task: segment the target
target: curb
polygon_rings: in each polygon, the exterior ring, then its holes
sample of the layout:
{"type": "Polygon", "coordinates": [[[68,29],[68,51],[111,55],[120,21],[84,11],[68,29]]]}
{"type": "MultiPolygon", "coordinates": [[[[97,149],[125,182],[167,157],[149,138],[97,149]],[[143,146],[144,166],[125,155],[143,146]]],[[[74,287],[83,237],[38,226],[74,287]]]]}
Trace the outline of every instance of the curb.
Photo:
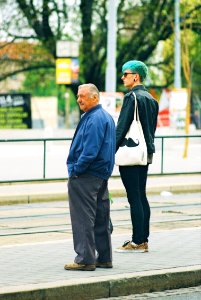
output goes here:
{"type": "Polygon", "coordinates": [[[26,204],[42,202],[61,201],[68,200],[67,192],[65,193],[60,193],[56,192],[58,193],[54,193],[48,194],[49,193],[43,194],[38,194],[20,195],[13,195],[7,196],[9,195],[1,196],[0,197],[0,206],[3,205],[23,204],[26,204]]]}
{"type": "MultiPolygon", "coordinates": [[[[1,205],[24,204],[35,203],[40,202],[63,201],[69,200],[68,199],[67,191],[63,192],[62,190],[61,192],[43,193],[36,193],[30,192],[29,194],[25,194],[1,195],[0,198],[0,207],[1,205]]],[[[147,186],[147,193],[148,195],[159,194],[163,191],[168,191],[174,193],[187,193],[200,192],[201,190],[201,185],[197,183],[188,185],[185,183],[181,184],[167,185],[147,186]]],[[[110,193],[112,197],[126,197],[126,193],[124,189],[120,188],[122,189],[110,189],[110,193]]]]}
{"type": "Polygon", "coordinates": [[[113,276],[105,276],[89,279],[82,279],[82,283],[77,280],[65,281],[61,281],[53,283],[29,285],[25,286],[5,288],[0,289],[0,299],[7,300],[15,299],[16,300],[59,300],[63,299],[68,300],[92,300],[100,298],[118,297],[127,295],[161,291],[189,287],[201,285],[201,265],[197,266],[184,267],[161,270],[140,272],[124,274],[113,276]]]}
{"type": "MultiPolygon", "coordinates": [[[[159,194],[163,191],[168,191],[174,193],[187,193],[200,192],[201,190],[201,184],[196,183],[194,184],[188,185],[185,183],[183,184],[166,185],[148,186],[147,187],[147,195],[159,194]]],[[[126,194],[125,190],[119,189],[120,190],[116,189],[117,190],[112,190],[110,191],[112,196],[115,197],[125,197],[126,195],[126,194]]]]}

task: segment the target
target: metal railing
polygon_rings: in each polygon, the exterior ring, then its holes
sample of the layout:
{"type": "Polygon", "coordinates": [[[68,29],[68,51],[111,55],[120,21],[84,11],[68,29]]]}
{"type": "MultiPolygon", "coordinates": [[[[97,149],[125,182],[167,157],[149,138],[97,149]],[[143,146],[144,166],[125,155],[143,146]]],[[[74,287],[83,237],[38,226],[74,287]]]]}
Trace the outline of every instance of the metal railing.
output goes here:
{"type": "Polygon", "coordinates": [[[200,174],[201,172],[201,165],[199,171],[189,172],[191,171],[186,172],[182,172],[170,173],[164,172],[164,140],[167,139],[179,139],[186,138],[184,139],[195,138],[201,138],[201,135],[168,135],[164,136],[156,136],[155,139],[161,139],[161,170],[159,174],[152,174],[155,175],[170,175],[179,174],[177,175],[186,174],[200,174]]]}
{"type": "MultiPolygon", "coordinates": [[[[45,181],[57,181],[66,180],[67,176],[63,177],[51,178],[46,175],[47,153],[47,142],[51,142],[72,141],[72,138],[33,138],[31,139],[0,139],[0,144],[3,143],[19,143],[38,142],[42,143],[43,147],[43,167],[42,176],[38,178],[22,179],[6,179],[2,180],[0,179],[0,183],[28,182],[45,181]]],[[[195,174],[200,174],[201,172],[201,166],[197,168],[200,170],[188,170],[184,172],[167,172],[164,170],[165,150],[165,140],[174,139],[178,139],[177,144],[180,139],[200,139],[201,135],[168,135],[164,136],[157,136],[155,137],[156,143],[159,139],[161,141],[160,144],[161,153],[160,164],[160,171],[158,172],[154,172],[148,175],[168,175],[195,174]]],[[[197,152],[199,152],[199,150],[200,144],[198,140],[197,147],[198,147],[197,152]]],[[[0,176],[1,178],[1,166],[0,168],[0,176]]],[[[117,175],[112,175],[115,176],[119,176],[117,175]]]]}

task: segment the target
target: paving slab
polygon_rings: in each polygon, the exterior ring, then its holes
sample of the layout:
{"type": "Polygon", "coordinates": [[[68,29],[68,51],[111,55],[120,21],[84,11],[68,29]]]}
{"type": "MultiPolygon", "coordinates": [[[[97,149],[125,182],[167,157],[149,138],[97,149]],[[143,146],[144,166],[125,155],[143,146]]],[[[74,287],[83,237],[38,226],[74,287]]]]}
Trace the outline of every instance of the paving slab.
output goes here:
{"type": "Polygon", "coordinates": [[[201,285],[201,228],[192,228],[167,231],[153,232],[150,237],[150,251],[147,253],[117,253],[113,250],[130,237],[124,234],[112,235],[113,253],[113,269],[97,269],[93,272],[73,271],[67,271],[63,269],[64,264],[73,262],[75,254],[73,250],[73,243],[72,239],[61,240],[46,242],[27,244],[4,246],[0,247],[0,299],[8,300],[9,299],[38,299],[73,299],[77,300],[84,299],[95,299],[112,296],[124,295],[169,289],[183,287],[201,285]]]}

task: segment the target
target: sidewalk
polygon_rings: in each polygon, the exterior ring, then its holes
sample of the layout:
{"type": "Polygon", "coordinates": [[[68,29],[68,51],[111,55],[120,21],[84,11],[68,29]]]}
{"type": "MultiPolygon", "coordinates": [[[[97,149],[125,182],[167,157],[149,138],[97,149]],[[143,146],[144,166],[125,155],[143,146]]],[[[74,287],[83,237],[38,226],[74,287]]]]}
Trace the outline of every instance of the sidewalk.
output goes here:
{"type": "MultiPolygon", "coordinates": [[[[67,181],[58,182],[46,182],[38,183],[38,182],[11,184],[0,184],[0,205],[7,204],[25,203],[29,203],[43,201],[50,201],[63,200],[67,199],[67,181]]],[[[148,176],[147,189],[147,194],[159,194],[164,191],[176,193],[198,192],[201,191],[201,174],[192,175],[152,176],[148,176]]],[[[125,190],[122,183],[121,179],[119,177],[115,177],[109,179],[109,190],[112,196],[125,196],[125,190]]]]}
{"type": "MultiPolygon", "coordinates": [[[[103,298],[132,294],[158,291],[201,285],[201,232],[200,228],[194,228],[160,231],[151,233],[149,244],[150,249],[149,253],[115,253],[114,249],[130,238],[124,234],[112,234],[113,254],[113,269],[98,269],[92,272],[67,271],[63,269],[64,264],[73,262],[75,256],[72,239],[61,240],[36,243],[36,242],[24,244],[4,246],[0,246],[0,299],[7,300],[15,299],[24,300],[83,300],[103,298]]],[[[30,183],[22,184],[0,185],[0,205],[8,204],[60,200],[67,199],[67,187],[66,182],[48,182],[44,183],[30,183]]],[[[172,176],[148,176],[147,193],[179,192],[188,193],[201,191],[201,175],[176,175],[172,176]]],[[[109,189],[112,196],[125,196],[125,191],[120,178],[110,178],[109,183],[109,189]]]]}
{"type": "Polygon", "coordinates": [[[0,247],[0,299],[8,300],[13,299],[27,300],[32,299],[38,300],[42,299],[55,300],[79,300],[104,298],[131,294],[158,291],[194,286],[201,284],[201,240],[199,228],[184,229],[159,232],[153,232],[150,237],[150,251],[147,253],[117,253],[113,250],[129,237],[124,234],[116,235],[112,234],[113,254],[113,269],[98,269],[94,272],[72,271],[67,271],[63,269],[64,264],[73,262],[74,256],[72,240],[65,240],[28,244],[4,246],[0,247]]]}

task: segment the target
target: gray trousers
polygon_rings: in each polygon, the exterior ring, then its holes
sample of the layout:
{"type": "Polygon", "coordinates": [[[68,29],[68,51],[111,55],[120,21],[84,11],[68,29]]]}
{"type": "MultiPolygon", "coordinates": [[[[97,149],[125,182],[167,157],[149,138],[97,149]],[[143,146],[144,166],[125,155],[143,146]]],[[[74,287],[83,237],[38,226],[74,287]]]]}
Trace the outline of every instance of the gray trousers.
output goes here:
{"type": "Polygon", "coordinates": [[[76,178],[69,178],[68,185],[69,203],[74,245],[74,249],[77,254],[75,261],[76,263],[91,264],[95,264],[96,261],[103,262],[112,262],[111,235],[109,226],[110,214],[110,204],[107,183],[107,181],[97,177],[86,174],[84,174],[76,178]],[[97,258],[96,255],[96,250],[97,252],[97,258]]]}

